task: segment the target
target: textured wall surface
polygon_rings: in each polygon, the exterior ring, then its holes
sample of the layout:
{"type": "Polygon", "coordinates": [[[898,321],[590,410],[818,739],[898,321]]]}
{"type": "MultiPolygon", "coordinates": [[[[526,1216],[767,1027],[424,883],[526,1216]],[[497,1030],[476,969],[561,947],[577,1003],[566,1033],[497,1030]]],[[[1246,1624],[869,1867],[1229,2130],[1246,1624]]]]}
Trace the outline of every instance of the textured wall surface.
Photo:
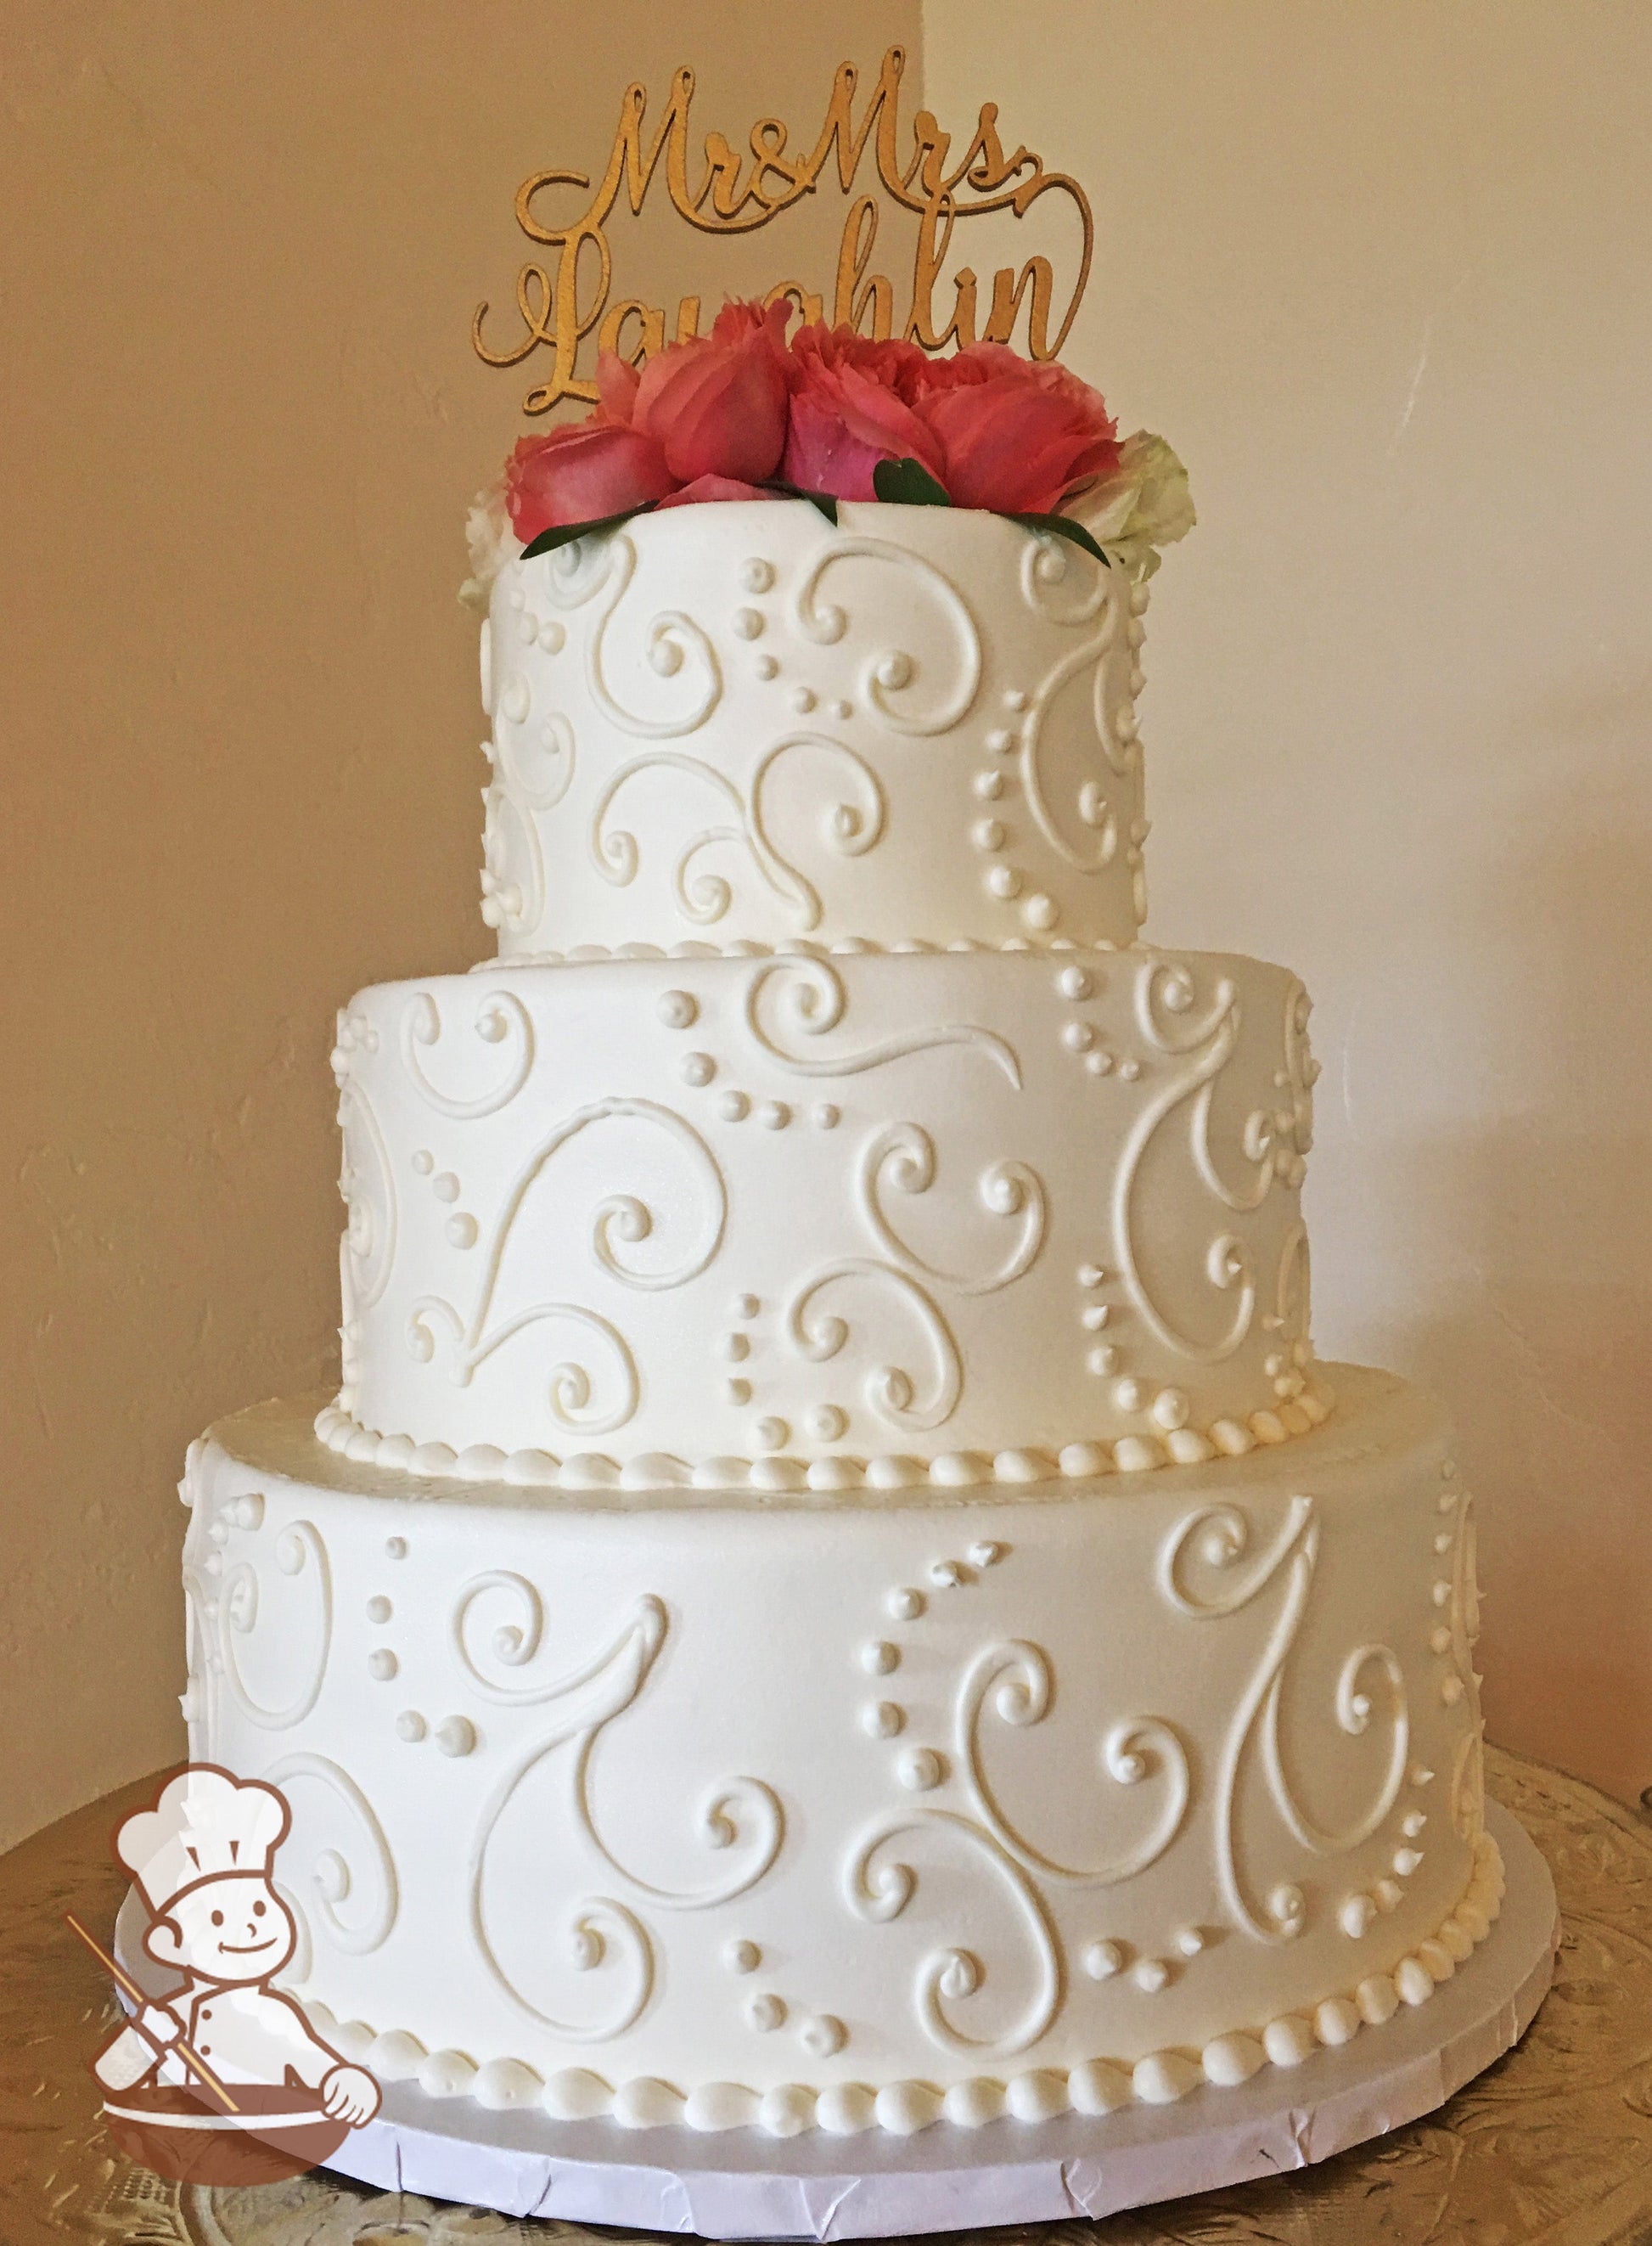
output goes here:
{"type": "MultiPolygon", "coordinates": [[[[812,145],[836,63],[852,56],[870,78],[890,41],[916,48],[917,0],[789,12],[727,0],[677,22],[642,0],[588,8],[506,0],[477,9],[362,0],[346,9],[18,0],[0,30],[0,288],[5,297],[4,521],[7,1035],[0,1413],[5,1561],[0,1602],[0,1846],[182,1748],[178,1476],[186,1442],[217,1413],[323,1377],[336,1358],[337,1157],[328,1056],[334,1006],[366,979],[464,966],[491,947],[476,914],[481,779],[474,621],[457,606],[462,508],[518,434],[526,371],[489,371],[470,351],[473,303],[509,294],[524,248],[511,212],[519,180],[552,164],[602,171],[628,77],[662,99],[676,64],[697,65],[696,134],[717,126],[741,146],[754,117],[778,112],[812,145]]],[[[748,244],[709,244],[652,209],[615,244],[637,293],[670,303],[805,270],[829,289],[843,207],[834,187],[748,244]]]]}
{"type": "Polygon", "coordinates": [[[1560,0],[1291,0],[1021,1],[1013,39],[988,0],[928,0],[925,89],[943,117],[996,96],[1013,129],[1087,181],[1098,208],[1098,268],[1066,357],[1135,425],[1164,429],[1188,460],[1203,522],[1157,581],[1145,702],[1153,938],[1247,949],[1295,965],[1315,997],[1321,1128],[1308,1182],[1320,1348],[1414,1372],[1449,1400],[1480,1504],[1487,1721],[1494,1737],[1629,1795],[1652,1780],[1652,427],[1645,406],[1652,227],[1652,13],[1626,0],[1581,8],[1560,0]]]}

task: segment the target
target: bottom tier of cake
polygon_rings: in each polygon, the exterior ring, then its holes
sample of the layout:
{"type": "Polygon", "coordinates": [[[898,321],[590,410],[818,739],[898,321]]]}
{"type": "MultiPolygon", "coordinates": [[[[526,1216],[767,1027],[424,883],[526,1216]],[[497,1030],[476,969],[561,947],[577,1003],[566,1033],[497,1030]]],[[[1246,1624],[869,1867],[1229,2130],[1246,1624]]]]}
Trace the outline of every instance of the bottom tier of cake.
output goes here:
{"type": "Polygon", "coordinates": [[[313,1436],[316,1400],[261,1406],[221,1424],[193,1449],[185,1482],[192,1756],[281,1787],[295,1814],[276,1869],[302,1928],[289,1982],[331,2041],[388,2080],[414,2076],[428,2092],[629,2123],[849,2131],[1105,2110],[1293,2063],[1422,2000],[1485,1933],[1502,1889],[1495,1848],[1482,1832],[1472,1516],[1436,1406],[1390,1375],[1338,1367],[1336,1419],[1282,1450],[1134,1478],[837,1496],[613,1490],[570,1494],[418,1479],[342,1460],[313,1436]]]}

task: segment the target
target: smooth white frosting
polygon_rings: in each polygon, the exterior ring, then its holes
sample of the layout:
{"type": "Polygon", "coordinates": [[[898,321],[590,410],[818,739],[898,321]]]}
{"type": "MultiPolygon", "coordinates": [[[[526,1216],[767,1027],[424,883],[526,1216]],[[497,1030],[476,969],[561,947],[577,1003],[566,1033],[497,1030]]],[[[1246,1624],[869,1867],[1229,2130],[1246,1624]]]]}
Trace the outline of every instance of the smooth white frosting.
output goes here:
{"type": "Polygon", "coordinates": [[[595,1474],[647,1487],[704,1474],[721,1485],[753,1469],[843,1488],[927,1479],[943,1487],[1052,1472],[1073,1452],[1080,1474],[1190,1463],[1306,1432],[1330,1399],[1310,1378],[1307,1242],[1299,1192],[1312,1126],[1306,994],[1288,971],[1241,957],[1134,948],[1112,951],[630,959],[493,971],[367,989],[341,1014],[336,1057],[343,1133],[344,1389],[322,1433],[357,1459],[489,1474],[581,1487],[595,1474]]]}
{"type": "Polygon", "coordinates": [[[738,503],[670,511],[501,570],[482,632],[483,701],[491,718],[483,909],[506,956],[590,944],[927,939],[1130,941],[1144,916],[1142,760],[1134,711],[1146,589],[1065,542],[985,513],[846,503],[834,531],[810,505],[738,503]]]}
{"type": "Polygon", "coordinates": [[[416,2077],[431,2094],[702,2128],[909,2129],[1163,2100],[1297,2061],[1421,1999],[1486,1932],[1501,1885],[1481,1824],[1472,1526],[1437,1408],[1392,1377],[1339,1367],[1336,1418],[1289,1449],[1146,1476],[937,1495],[595,1491],[579,1500],[351,1466],[313,1439],[309,1406],[263,1405],[221,1425],[193,1452],[187,1475],[191,1754],[282,1786],[295,1810],[282,1867],[304,1932],[292,1983],[387,2078],[416,2077]]]}

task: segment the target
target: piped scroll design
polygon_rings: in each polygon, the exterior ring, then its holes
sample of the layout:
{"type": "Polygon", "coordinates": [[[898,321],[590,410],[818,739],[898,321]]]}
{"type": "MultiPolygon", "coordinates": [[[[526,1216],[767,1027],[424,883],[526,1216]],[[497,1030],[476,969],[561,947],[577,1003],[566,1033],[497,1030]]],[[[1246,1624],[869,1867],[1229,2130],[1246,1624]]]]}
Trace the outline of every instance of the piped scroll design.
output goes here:
{"type": "Polygon", "coordinates": [[[923,1836],[950,1843],[988,1868],[1008,1900],[1010,1919],[1031,1954],[1030,1990],[1018,2018],[996,2034],[973,2035],[956,2024],[947,2007],[977,1994],[989,1980],[989,1967],[969,1950],[946,1945],[928,1953],[918,1964],[912,1992],[921,2030],[940,2049],[990,2059],[1008,2058],[1037,2042],[1047,2032],[1064,1998],[1064,1975],[1060,1949],[1048,1911],[1037,1889],[1016,1859],[982,1826],[956,1812],[930,1808],[901,1814],[876,1825],[851,1852],[844,1868],[844,1895],[851,1911],[874,1924],[898,1920],[918,1888],[918,1874],[910,1863],[888,1860],[884,1852],[902,1837],[923,1836]]]}
{"type": "Polygon", "coordinates": [[[429,992],[419,992],[407,1003],[401,1021],[401,1049],[405,1067],[425,1101],[438,1113],[453,1120],[475,1120],[497,1113],[516,1097],[531,1072],[535,1054],[533,1024],[520,1000],[511,991],[495,990],[484,993],[478,1004],[473,1033],[486,1045],[506,1047],[508,1065],[497,1082],[471,1098],[459,1098],[443,1092],[426,1075],[420,1052],[436,1047],[443,1038],[443,1023],[434,998],[429,992]]]}
{"type": "Polygon", "coordinates": [[[874,1237],[897,1264],[958,1293],[974,1297],[996,1292],[1024,1274],[1035,1262],[1044,1242],[1047,1215],[1044,1188],[1036,1172],[1021,1161],[996,1161],[982,1171],[977,1180],[977,1200],[996,1218],[1019,1221],[1016,1242],[1003,1262],[983,1273],[952,1272],[925,1259],[895,1230],[883,1203],[885,1184],[907,1195],[923,1194],[934,1186],[939,1166],[931,1134],[914,1123],[901,1122],[887,1126],[867,1142],[860,1160],[858,1188],[862,1214],[874,1237]]]}
{"type": "Polygon", "coordinates": [[[485,815],[483,834],[482,914],[485,922],[516,934],[537,926],[543,915],[546,896],[543,854],[537,830],[506,787],[493,786],[484,793],[485,815]]]}
{"type": "Polygon", "coordinates": [[[931,1359],[928,1376],[921,1384],[905,1366],[894,1364],[875,1365],[866,1375],[862,1392],[868,1405],[887,1425],[904,1432],[926,1432],[944,1424],[956,1408],[962,1387],[962,1364],[957,1344],[941,1310],[926,1290],[908,1272],[874,1259],[844,1258],[826,1265],[794,1292],[785,1310],[783,1326],[790,1344],[807,1361],[819,1364],[835,1358],[848,1341],[851,1329],[844,1317],[819,1308],[819,1298],[828,1291],[855,1284],[873,1290],[911,1313],[931,1359]]]}
{"type": "MultiPolygon", "coordinates": [[[[611,1322],[587,1306],[564,1300],[540,1301],[492,1326],[489,1317],[506,1250],[529,1190],[560,1150],[582,1132],[613,1119],[630,1119],[658,1130],[684,1163],[690,1185],[697,1188],[697,1228],[679,1256],[658,1269],[641,1268],[621,1253],[649,1237],[655,1228],[655,1214],[641,1197],[622,1193],[606,1196],[595,1209],[590,1246],[598,1265],[610,1279],[631,1290],[658,1292],[682,1286],[707,1268],[721,1244],[727,1213],[726,1188],[717,1164],[698,1134],[676,1113],[650,1101],[611,1098],[581,1108],[561,1120],[540,1144],[513,1184],[488,1243],[481,1286],[468,1319],[442,1297],[423,1296],[411,1306],[407,1332],[410,1353],[427,1363],[438,1355],[438,1330],[447,1338],[449,1374],[456,1385],[466,1386],[484,1359],[527,1328],[547,1323],[571,1324],[595,1337],[606,1355],[613,1399],[606,1405],[592,1402],[597,1388],[588,1365],[569,1359],[551,1368],[549,1409],[560,1425],[593,1433],[611,1431],[632,1417],[641,1399],[640,1378],[629,1346],[611,1322]]],[[[667,1203],[675,1216],[696,1196],[672,1194],[667,1203]]]]}
{"type": "Polygon", "coordinates": [[[851,621],[843,608],[818,600],[823,576],[837,562],[856,558],[895,567],[906,580],[934,601],[949,625],[952,642],[948,689],[928,710],[908,707],[900,699],[919,677],[920,667],[909,652],[891,647],[870,653],[862,669],[859,691],[896,733],[923,738],[943,732],[962,721],[975,703],[982,676],[981,636],[967,602],[950,579],[927,560],[906,548],[871,536],[846,536],[828,543],[799,584],[794,601],[795,621],[804,636],[817,644],[835,644],[849,631],[851,621]]]}
{"type": "Polygon", "coordinates": [[[1004,1724],[1019,1730],[1044,1721],[1054,1701],[1053,1676],[1048,1655],[1036,1644],[1017,1640],[989,1646],[976,1657],[960,1689],[955,1726],[956,1753],[978,1814],[996,1841],[1030,1874],[1064,1883],[1098,1889],[1118,1885],[1149,1868],[1168,1849],[1183,1827],[1192,1787],[1186,1750],[1173,1726],[1158,1717],[1127,1718],[1111,1725],[1100,1745],[1100,1766],[1114,1784],[1132,1788],[1156,1776],[1161,1782],[1162,1800],[1156,1818],[1133,1848],[1089,1867],[1069,1867],[1038,1848],[1016,1827],[997,1799],[986,1770],[981,1734],[983,1715],[990,1712],[1004,1724]]]}
{"type": "MultiPolygon", "coordinates": [[[[1241,1217],[1259,1209],[1277,1181],[1298,1183],[1303,1166],[1295,1135],[1298,1112],[1253,1111],[1240,1132],[1240,1149],[1252,1173],[1239,1184],[1231,1183],[1217,1162],[1211,1143],[1212,1109],[1216,1086],[1238,1044],[1242,1011],[1237,987],[1225,976],[1218,981],[1209,1009],[1195,1016],[1193,977],[1181,963],[1157,960],[1143,963],[1134,990],[1136,1022],[1146,1044],[1171,1061],[1183,1063],[1145,1103],[1126,1140],[1113,1187],[1114,1235],[1122,1279],[1142,1320],[1164,1344],[1194,1364],[1212,1365],[1231,1357],[1248,1337],[1256,1311],[1257,1285],[1250,1249],[1240,1232],[1226,1227],[1209,1241],[1204,1272],[1213,1292],[1232,1294],[1234,1307],[1224,1330],[1207,1341],[1173,1322],[1150,1290],[1141,1265],[1139,1188],[1144,1160],[1173,1115],[1188,1108],[1189,1152],[1197,1177],[1222,1208],[1241,1217]]],[[[1294,1227],[1284,1242],[1277,1275],[1277,1316],[1299,1319],[1282,1337],[1286,1344],[1307,1332],[1306,1238],[1294,1227]]]]}
{"type": "Polygon", "coordinates": [[[693,732],[710,717],[722,698],[723,678],[715,650],[704,632],[683,611],[661,610],[649,622],[644,659],[656,676],[670,680],[683,673],[693,690],[683,708],[669,717],[649,718],[626,707],[614,693],[603,670],[607,634],[635,574],[637,556],[634,541],[621,530],[595,538],[581,538],[543,557],[543,585],[553,604],[565,611],[595,599],[599,604],[584,638],[585,677],[591,698],[609,723],[634,738],[674,738],[693,732]]]}
{"type": "Polygon", "coordinates": [[[395,1253],[398,1213],[391,1164],[383,1133],[371,1104],[358,1086],[347,1075],[341,1089],[337,1118],[341,1131],[341,1165],[339,1189],[347,1210],[344,1244],[351,1311],[356,1316],[375,1306],[388,1283],[395,1253]]]}
{"type": "Polygon", "coordinates": [[[1022,591],[1028,606],[1061,628],[1077,630],[1101,620],[1096,630],[1062,657],[1034,691],[1020,734],[1019,775],[1034,820],[1045,841],[1064,861],[1083,874],[1100,874],[1117,859],[1120,841],[1118,794],[1139,798],[1141,754],[1132,711],[1114,709],[1113,655],[1126,596],[1118,576],[1080,558],[1069,542],[1047,537],[1030,540],[1021,562],[1022,591]],[[1095,732],[1111,779],[1126,783],[1121,791],[1098,772],[1081,782],[1074,806],[1078,821],[1094,839],[1080,845],[1072,839],[1056,815],[1044,772],[1045,728],[1050,711],[1070,684],[1088,670],[1093,672],[1091,697],[1095,732]],[[1083,575],[1078,598],[1063,603],[1055,595],[1077,569],[1083,575]]]}
{"type": "Polygon", "coordinates": [[[848,1004],[842,977],[828,962],[809,957],[790,957],[767,962],[755,971],[746,990],[745,1019],[753,1040],[770,1058],[792,1074],[819,1078],[847,1076],[868,1072],[926,1050],[955,1045],[973,1049],[992,1062],[1016,1090],[1021,1088],[1022,1074],[1016,1052],[996,1034],[976,1025],[951,1024],[915,1030],[857,1052],[812,1054],[796,1050],[794,1039],[826,1037],[841,1024],[848,1004]]]}
{"type": "Polygon", "coordinates": [[[1338,1727],[1349,1737],[1365,1734],[1375,1712],[1366,1682],[1378,1676],[1386,1687],[1391,1736],[1383,1780],[1363,1815],[1336,1832],[1319,1827],[1302,1808],[1284,1766],[1280,1740],[1280,1709],[1290,1658],[1312,1587],[1320,1544],[1314,1499],[1299,1494],[1292,1498],[1275,1541],[1248,1565],[1253,1521],[1238,1505],[1226,1503],[1199,1508],[1183,1520],[1161,1547],[1157,1571],[1160,1594],[1177,1612],[1200,1622],[1229,1617],[1247,1607],[1283,1576],[1285,1587],[1273,1629],[1241,1697],[1218,1761],[1214,1813],[1217,1873],[1225,1901],[1236,1923],[1255,1939],[1275,1945],[1296,1938],[1307,1923],[1307,1901],[1299,1886],[1283,1882],[1265,1898],[1252,1898],[1240,1868],[1234,1847],[1238,1790],[1253,1753],[1259,1754],[1275,1811],[1296,1843],[1315,1856],[1342,1855],[1370,1839],[1390,1813],[1404,1780],[1410,1738],[1407,1698],[1398,1659],[1386,1645],[1367,1644],[1351,1650],[1338,1671],[1334,1705],[1338,1727]],[[1199,1588],[1194,1570],[1204,1573],[1207,1587],[1199,1588]]]}
{"type": "Polygon", "coordinates": [[[568,795],[577,766],[575,741],[570,719],[563,712],[553,712],[542,720],[538,740],[524,740],[520,727],[496,725],[493,751],[503,781],[513,800],[530,810],[540,812],[554,808],[568,795]],[[530,766],[540,766],[541,778],[530,778],[530,766]]]}
{"type": "MultiPolygon", "coordinates": [[[[335,1760],[312,1753],[296,1753],[281,1759],[262,1773],[263,1781],[285,1792],[295,1807],[295,1834],[282,1852],[289,1865],[303,1848],[303,1787],[319,1784],[343,1807],[357,1830],[360,1853],[372,1878],[370,1904],[362,1919],[353,1923],[340,1915],[337,1906],[357,1895],[357,1874],[350,1858],[331,1846],[316,1851],[309,1881],[308,1900],[333,1947],[349,1955],[364,1955],[377,1950],[391,1934],[399,1909],[399,1884],[394,1859],[379,1820],[358,1785],[335,1760]]],[[[283,1886],[282,1892],[296,1905],[307,1938],[310,1911],[289,1887],[283,1886]]]]}
{"type": "Polygon", "coordinates": [[[290,1729],[311,1712],[322,1691],[330,1651],[333,1621],[333,1596],[330,1566],[324,1542],[312,1522],[300,1520],[282,1531],[275,1543],[275,1557],[281,1572],[309,1586],[309,1628],[303,1631],[288,1616],[269,1639],[287,1653],[303,1647],[296,1687],[284,1702],[273,1706],[258,1700],[248,1685],[239,1664],[237,1641],[249,1640],[258,1629],[262,1596],[259,1571],[251,1560],[241,1560],[227,1573],[216,1607],[216,1664],[237,1707],[250,1722],[269,1732],[290,1729]]]}
{"type": "Polygon", "coordinates": [[[846,858],[858,857],[874,847],[883,833],[887,807],[880,783],[867,764],[847,745],[824,734],[808,732],[792,734],[769,748],[756,766],[745,792],[714,765],[681,752],[655,751],[625,763],[605,786],[593,814],[589,840],[592,861],[600,875],[615,886],[627,886],[636,878],[641,858],[635,834],[605,826],[618,794],[643,773],[673,770],[702,784],[727,807],[728,819],[690,834],[679,848],[671,872],[671,888],[680,915],[696,926],[711,925],[724,916],[733,901],[733,888],[723,875],[696,868],[703,853],[723,845],[744,849],[758,874],[802,931],[818,927],[823,912],[819,890],[778,849],[770,833],[770,793],[780,776],[802,770],[798,752],[812,751],[844,769],[843,787],[819,825],[826,847],[846,858]]]}
{"type": "MultiPolygon", "coordinates": [[[[750,1836],[732,1870],[716,1884],[685,1890],[644,1880],[621,1862],[601,1831],[593,1776],[594,1750],[604,1727],[634,1705],[645,1686],[670,1627],[663,1602],[643,1595],[608,1649],[573,1671],[538,1683],[502,1684],[478,1657],[471,1640],[471,1614],[479,1599],[508,1597],[518,1618],[495,1627],[491,1645],[492,1663],[519,1671],[534,1661],[544,1639],[544,1608],[536,1587],[518,1574],[495,1570],[474,1577],[460,1592],[450,1620],[450,1642],[459,1665],[475,1689],[493,1705],[552,1708],[551,1724],[498,1785],[483,1812],[472,1842],[469,1872],[470,1920],[477,1946],[494,1981],[525,2014],[574,2042],[608,2041],[634,2023],[647,2004],[655,1976],[654,1939],[633,1904],[673,1910],[710,1909],[751,1891],[772,1868],[784,1841],[784,1816],[778,1797],[762,1781],[743,1777],[722,1781],[702,1805],[699,1821],[704,1842],[710,1848],[737,1848],[750,1836]],[[569,1969],[584,1973],[616,1962],[621,1969],[615,2003],[597,2019],[574,2023],[554,2018],[529,1997],[500,1955],[500,1936],[487,1923],[487,1875],[490,1852],[526,1781],[554,1752],[567,1748],[557,1793],[574,1830],[625,1897],[596,1895],[569,1903],[561,1918],[569,1969]]],[[[543,1942],[536,1936],[534,1958],[543,1957],[543,1942]]]]}

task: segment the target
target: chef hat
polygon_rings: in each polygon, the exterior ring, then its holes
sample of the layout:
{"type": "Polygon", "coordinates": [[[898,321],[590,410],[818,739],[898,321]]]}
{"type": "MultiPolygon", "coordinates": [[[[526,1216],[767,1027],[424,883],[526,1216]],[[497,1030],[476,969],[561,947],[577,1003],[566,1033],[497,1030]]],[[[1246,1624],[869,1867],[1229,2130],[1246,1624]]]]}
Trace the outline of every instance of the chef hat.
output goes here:
{"type": "Polygon", "coordinates": [[[152,1914],[160,1916],[182,1891],[201,1881],[235,1873],[269,1874],[270,1859],[291,1821],[288,1804],[276,1789],[257,1781],[240,1781],[214,1766],[189,1766],[167,1783],[153,1808],[131,1814],[119,1827],[115,1843],[118,1856],[134,1878],[152,1914]]]}

